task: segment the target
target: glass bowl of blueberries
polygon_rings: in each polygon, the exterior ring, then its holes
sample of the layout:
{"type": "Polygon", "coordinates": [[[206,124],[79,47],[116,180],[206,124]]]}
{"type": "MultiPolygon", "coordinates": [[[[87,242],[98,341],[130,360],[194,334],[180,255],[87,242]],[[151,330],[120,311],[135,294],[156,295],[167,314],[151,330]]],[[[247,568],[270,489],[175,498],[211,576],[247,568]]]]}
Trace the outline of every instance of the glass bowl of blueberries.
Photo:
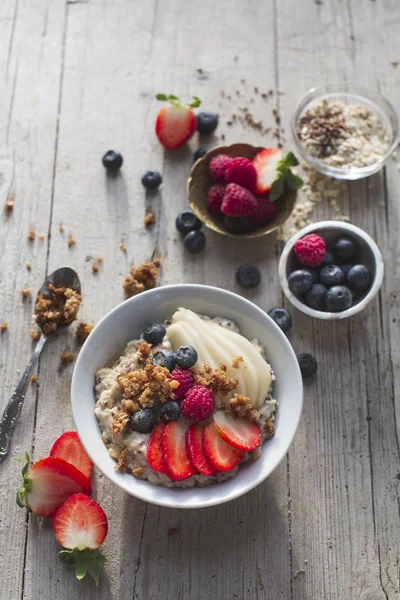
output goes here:
{"type": "Polygon", "coordinates": [[[365,231],[349,223],[338,221],[323,221],[306,226],[288,241],[281,255],[279,266],[279,277],[285,295],[297,309],[310,316],[326,320],[347,318],[363,310],[370,301],[377,295],[383,281],[384,267],[381,253],[376,243],[365,231]]]}

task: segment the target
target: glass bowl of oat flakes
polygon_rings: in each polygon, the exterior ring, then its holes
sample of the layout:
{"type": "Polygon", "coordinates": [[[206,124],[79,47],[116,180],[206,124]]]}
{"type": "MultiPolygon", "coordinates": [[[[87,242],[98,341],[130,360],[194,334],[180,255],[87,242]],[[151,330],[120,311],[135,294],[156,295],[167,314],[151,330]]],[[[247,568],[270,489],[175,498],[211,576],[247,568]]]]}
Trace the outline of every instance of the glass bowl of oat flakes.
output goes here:
{"type": "Polygon", "coordinates": [[[373,174],[380,170],[395,149],[399,141],[398,117],[393,107],[380,93],[369,90],[361,86],[342,83],[344,84],[328,84],[311,89],[302,99],[298,105],[292,119],[292,131],[296,146],[303,159],[316,170],[330,177],[347,180],[356,180],[373,174]]]}

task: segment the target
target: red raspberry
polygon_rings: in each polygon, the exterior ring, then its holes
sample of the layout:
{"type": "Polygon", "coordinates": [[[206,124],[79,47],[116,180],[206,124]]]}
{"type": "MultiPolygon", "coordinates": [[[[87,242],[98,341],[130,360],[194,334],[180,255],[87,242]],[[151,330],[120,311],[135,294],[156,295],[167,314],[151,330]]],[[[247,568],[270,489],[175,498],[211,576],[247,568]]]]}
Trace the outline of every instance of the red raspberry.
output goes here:
{"type": "Polygon", "coordinates": [[[228,155],[220,154],[211,159],[209,167],[211,175],[216,182],[226,182],[226,171],[232,160],[228,155]]]}
{"type": "Polygon", "coordinates": [[[256,211],[252,216],[252,220],[256,226],[260,226],[266,223],[271,220],[277,211],[277,207],[276,203],[270,201],[268,197],[260,196],[256,197],[257,203],[257,207],[256,211]]]}
{"type": "Polygon", "coordinates": [[[225,193],[225,185],[221,184],[215,184],[210,187],[208,194],[208,209],[210,213],[215,214],[220,214],[224,195],[225,193]]]}
{"type": "Polygon", "coordinates": [[[198,420],[196,421],[207,419],[211,416],[215,407],[214,397],[208,389],[200,385],[196,385],[188,391],[181,405],[182,414],[189,419],[198,420]]]}
{"type": "Polygon", "coordinates": [[[223,201],[221,208],[222,212],[229,216],[236,217],[249,216],[255,213],[257,208],[257,202],[253,194],[243,187],[235,183],[227,184],[223,201]]]}
{"type": "Polygon", "coordinates": [[[320,265],[324,259],[326,252],[326,246],[324,241],[318,234],[309,234],[297,241],[294,245],[294,251],[302,264],[312,267],[320,265]]]}
{"type": "Polygon", "coordinates": [[[249,191],[254,192],[255,190],[257,178],[257,172],[251,161],[243,157],[239,157],[232,159],[226,170],[226,179],[227,183],[236,183],[248,189],[249,191]]]}
{"type": "Polygon", "coordinates": [[[173,389],[173,393],[175,394],[178,400],[183,400],[187,392],[193,387],[194,383],[194,376],[191,371],[186,369],[176,368],[171,373],[171,380],[178,381],[179,385],[177,388],[173,389]]]}

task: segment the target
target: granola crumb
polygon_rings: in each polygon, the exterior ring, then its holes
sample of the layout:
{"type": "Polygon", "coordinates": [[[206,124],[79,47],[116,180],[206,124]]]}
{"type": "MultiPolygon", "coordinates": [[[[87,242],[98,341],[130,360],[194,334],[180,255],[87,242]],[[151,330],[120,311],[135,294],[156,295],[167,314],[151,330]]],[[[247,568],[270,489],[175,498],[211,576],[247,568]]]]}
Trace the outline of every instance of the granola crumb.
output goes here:
{"type": "Polygon", "coordinates": [[[150,211],[146,213],[144,219],[144,223],[145,227],[149,227],[156,223],[156,216],[154,212],[152,211],[150,211]]]}
{"type": "Polygon", "coordinates": [[[111,430],[114,435],[120,435],[125,429],[130,419],[130,414],[126,410],[121,407],[117,407],[117,409],[113,413],[113,419],[111,427],[111,430]]]}
{"type": "Polygon", "coordinates": [[[39,340],[41,336],[41,332],[39,329],[35,329],[30,332],[30,336],[33,341],[37,341],[39,340]]]}
{"type": "Polygon", "coordinates": [[[239,369],[240,363],[243,362],[244,362],[244,360],[242,356],[237,356],[232,359],[232,363],[231,364],[233,368],[238,369],[239,369]]]}
{"type": "Polygon", "coordinates": [[[98,256],[96,259],[96,260],[98,263],[102,263],[103,262],[103,258],[102,256],[98,256]]]}
{"type": "Polygon", "coordinates": [[[93,273],[97,273],[99,270],[99,266],[97,262],[96,262],[92,264],[92,271],[93,273]]]}
{"type": "Polygon", "coordinates": [[[68,237],[68,247],[71,247],[76,244],[76,240],[72,234],[71,233],[68,237]]]}
{"type": "Polygon", "coordinates": [[[234,416],[248,420],[253,421],[258,420],[258,416],[257,412],[254,408],[249,397],[237,394],[235,394],[234,398],[230,399],[228,407],[234,416]]]}
{"type": "Polygon", "coordinates": [[[30,271],[32,267],[32,265],[30,261],[27,261],[26,264],[27,271],[28,270],[30,271]]]}
{"type": "Polygon", "coordinates": [[[93,324],[89,322],[84,322],[82,321],[78,323],[75,335],[77,340],[79,344],[83,344],[94,328],[94,324],[93,324]]]}
{"type": "Polygon", "coordinates": [[[38,241],[44,241],[45,237],[44,234],[41,234],[38,239],[40,240],[38,241]]]}
{"type": "Polygon", "coordinates": [[[14,201],[11,199],[7,199],[5,203],[5,208],[7,212],[12,212],[14,208],[14,201]]]}
{"type": "Polygon", "coordinates": [[[124,473],[128,472],[129,468],[128,467],[129,462],[128,453],[125,447],[121,452],[118,458],[118,462],[116,468],[118,472],[124,473]]]}
{"type": "Polygon", "coordinates": [[[60,233],[63,233],[65,230],[64,226],[61,222],[59,225],[59,229],[60,233]]]}
{"type": "Polygon", "coordinates": [[[31,227],[27,235],[27,239],[30,241],[34,241],[36,236],[36,234],[35,232],[31,227]]]}
{"type": "Polygon", "coordinates": [[[32,384],[34,384],[38,383],[38,380],[36,375],[32,375],[30,379],[32,384]]]}
{"type": "Polygon", "coordinates": [[[27,299],[27,298],[31,297],[31,290],[27,288],[25,288],[21,290],[21,292],[23,299],[27,299]]]}
{"type": "Polygon", "coordinates": [[[65,366],[74,361],[74,356],[70,351],[66,350],[61,354],[61,362],[62,366],[65,366]]]}
{"type": "Polygon", "coordinates": [[[225,395],[234,390],[238,384],[238,380],[229,377],[226,373],[226,365],[220,365],[219,369],[213,370],[211,366],[206,362],[203,369],[199,369],[194,373],[196,385],[201,385],[209,389],[214,395],[218,393],[225,395]]]}
{"type": "Polygon", "coordinates": [[[263,427],[263,431],[264,431],[266,435],[266,439],[268,440],[274,437],[275,433],[274,421],[272,419],[268,419],[263,427]]]}
{"type": "Polygon", "coordinates": [[[126,253],[127,251],[127,247],[125,243],[125,242],[122,241],[120,245],[120,249],[124,252],[126,253]]]}
{"type": "Polygon", "coordinates": [[[123,285],[124,290],[127,297],[132,297],[144,291],[155,287],[158,275],[158,270],[161,263],[158,259],[151,262],[146,261],[136,268],[131,266],[131,274],[125,278],[123,285]]]}
{"type": "Polygon", "coordinates": [[[81,303],[81,296],[74,290],[70,288],[57,288],[51,284],[48,285],[49,295],[39,294],[36,301],[35,310],[36,320],[46,336],[50,335],[56,332],[58,324],[68,324],[75,320],[81,303]]]}
{"type": "Polygon", "coordinates": [[[4,321],[0,323],[0,331],[1,333],[8,330],[8,323],[5,321],[4,321]]]}
{"type": "Polygon", "coordinates": [[[136,478],[141,479],[144,473],[144,468],[140,467],[139,467],[132,469],[132,473],[136,478]]]}

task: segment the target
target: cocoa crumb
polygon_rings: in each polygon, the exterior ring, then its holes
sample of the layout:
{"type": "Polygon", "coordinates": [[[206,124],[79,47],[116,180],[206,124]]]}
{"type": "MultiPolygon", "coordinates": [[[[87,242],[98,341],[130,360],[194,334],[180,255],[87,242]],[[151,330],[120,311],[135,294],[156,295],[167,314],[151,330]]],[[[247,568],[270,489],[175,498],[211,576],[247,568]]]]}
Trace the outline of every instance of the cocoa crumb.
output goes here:
{"type": "Polygon", "coordinates": [[[268,440],[272,438],[274,436],[275,432],[274,422],[272,419],[268,419],[263,427],[263,430],[266,434],[266,439],[268,440]]]}
{"type": "Polygon", "coordinates": [[[228,407],[234,416],[248,420],[253,421],[258,420],[258,414],[251,402],[249,397],[237,394],[235,394],[233,398],[229,400],[228,407]]]}
{"type": "Polygon", "coordinates": [[[32,384],[34,384],[38,383],[38,380],[36,375],[32,375],[30,379],[32,384]]]}
{"type": "Polygon", "coordinates": [[[70,351],[66,350],[61,354],[60,358],[62,367],[63,366],[65,366],[74,361],[74,356],[70,351]]]}
{"type": "Polygon", "coordinates": [[[64,226],[61,222],[59,225],[59,229],[60,233],[63,233],[65,230],[64,226]]]}
{"type": "Polygon", "coordinates": [[[41,336],[41,332],[39,329],[35,329],[30,332],[30,336],[33,341],[37,341],[39,340],[41,336]]]}
{"type": "Polygon", "coordinates": [[[132,473],[136,478],[141,479],[144,473],[144,468],[140,467],[139,467],[132,469],[132,473]]]}
{"type": "Polygon", "coordinates": [[[27,299],[27,298],[31,297],[31,290],[27,288],[25,288],[21,290],[21,292],[23,299],[27,299]]]}
{"type": "Polygon", "coordinates": [[[5,210],[9,213],[13,211],[14,207],[14,201],[10,199],[7,199],[5,203],[5,210]]]}
{"type": "Polygon", "coordinates": [[[118,461],[116,469],[119,472],[123,473],[127,473],[129,470],[129,462],[128,453],[125,447],[121,452],[118,458],[118,461]]]}
{"type": "Polygon", "coordinates": [[[28,261],[27,260],[26,265],[27,270],[29,270],[30,271],[32,267],[31,263],[32,262],[28,261]]]}
{"type": "Polygon", "coordinates": [[[8,330],[8,323],[4,321],[0,323],[0,333],[1,333],[8,330]]]}
{"type": "Polygon", "coordinates": [[[28,233],[27,235],[27,239],[30,241],[34,241],[36,236],[35,231],[31,228],[28,233]]]}
{"type": "Polygon", "coordinates": [[[230,377],[226,373],[226,365],[220,365],[219,369],[213,370],[209,364],[205,363],[203,369],[200,369],[194,372],[195,380],[195,385],[201,385],[209,389],[214,394],[221,393],[222,395],[226,395],[237,387],[238,381],[230,377]]]}
{"type": "Polygon", "coordinates": [[[145,227],[149,227],[156,223],[156,216],[154,212],[152,211],[150,211],[146,213],[144,219],[144,223],[145,227]]]}
{"type": "Polygon", "coordinates": [[[94,328],[93,324],[89,322],[84,322],[82,321],[78,323],[75,335],[77,340],[79,344],[83,344],[94,328]]]}
{"type": "Polygon", "coordinates": [[[242,356],[239,356],[232,359],[232,363],[231,364],[233,368],[238,369],[239,369],[239,367],[241,362],[244,362],[244,360],[242,356]]]}
{"type": "Polygon", "coordinates": [[[145,262],[136,268],[131,266],[131,274],[126,277],[123,284],[123,288],[127,297],[132,297],[144,291],[155,287],[158,275],[158,271],[161,261],[155,260],[152,262],[145,262]]]}
{"type": "Polygon", "coordinates": [[[121,242],[120,247],[121,250],[126,253],[127,251],[127,247],[125,243],[126,242],[121,242]]]}
{"type": "Polygon", "coordinates": [[[68,247],[71,247],[75,245],[76,244],[76,240],[72,234],[69,234],[68,239],[68,247]]]}

